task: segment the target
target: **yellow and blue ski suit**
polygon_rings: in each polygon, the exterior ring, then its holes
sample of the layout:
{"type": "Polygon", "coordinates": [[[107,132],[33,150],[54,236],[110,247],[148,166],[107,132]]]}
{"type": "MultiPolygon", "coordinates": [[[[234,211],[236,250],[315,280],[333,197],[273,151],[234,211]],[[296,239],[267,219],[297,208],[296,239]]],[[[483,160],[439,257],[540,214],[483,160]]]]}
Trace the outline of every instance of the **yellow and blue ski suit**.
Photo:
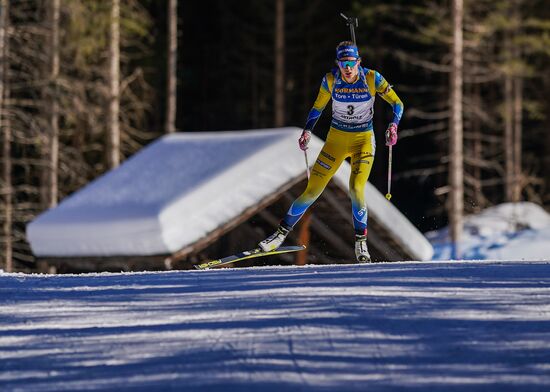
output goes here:
{"type": "Polygon", "coordinates": [[[371,171],[376,148],[373,127],[374,100],[377,93],[393,107],[393,123],[398,124],[403,113],[403,104],[393,89],[380,73],[360,66],[357,80],[350,84],[342,78],[338,68],[334,69],[323,78],[317,98],[307,118],[305,130],[312,130],[325,107],[332,97],[332,122],[326,141],[311,170],[311,175],[305,191],[294,201],[281,223],[290,230],[320,195],[343,161],[349,157],[351,161],[351,172],[349,188],[352,205],[352,214],[354,227],[357,234],[365,235],[367,230],[367,209],[365,197],[365,186],[371,171]]]}

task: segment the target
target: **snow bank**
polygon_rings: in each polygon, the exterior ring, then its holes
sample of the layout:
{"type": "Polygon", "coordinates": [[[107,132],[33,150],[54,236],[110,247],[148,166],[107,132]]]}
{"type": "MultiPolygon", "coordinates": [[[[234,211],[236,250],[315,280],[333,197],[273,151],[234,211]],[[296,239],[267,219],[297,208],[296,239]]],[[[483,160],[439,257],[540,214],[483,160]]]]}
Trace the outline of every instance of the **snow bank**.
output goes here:
{"type": "MultiPolygon", "coordinates": [[[[505,260],[550,260],[550,215],[541,207],[535,204],[527,202],[507,203],[488,208],[478,214],[465,217],[462,246],[462,258],[472,260],[478,259],[505,260]]],[[[434,247],[434,259],[451,259],[451,247],[449,241],[449,229],[445,228],[441,230],[425,233],[434,247]]]]}

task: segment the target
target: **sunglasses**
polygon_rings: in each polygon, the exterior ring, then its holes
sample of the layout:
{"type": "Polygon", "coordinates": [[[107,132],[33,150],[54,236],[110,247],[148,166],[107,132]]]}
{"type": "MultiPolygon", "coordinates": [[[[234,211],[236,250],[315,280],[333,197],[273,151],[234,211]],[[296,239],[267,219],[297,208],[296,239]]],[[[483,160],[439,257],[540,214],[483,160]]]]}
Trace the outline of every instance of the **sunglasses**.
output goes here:
{"type": "Polygon", "coordinates": [[[338,60],[337,62],[340,67],[343,68],[349,67],[352,68],[356,66],[358,62],[358,60],[348,60],[342,61],[338,60]]]}

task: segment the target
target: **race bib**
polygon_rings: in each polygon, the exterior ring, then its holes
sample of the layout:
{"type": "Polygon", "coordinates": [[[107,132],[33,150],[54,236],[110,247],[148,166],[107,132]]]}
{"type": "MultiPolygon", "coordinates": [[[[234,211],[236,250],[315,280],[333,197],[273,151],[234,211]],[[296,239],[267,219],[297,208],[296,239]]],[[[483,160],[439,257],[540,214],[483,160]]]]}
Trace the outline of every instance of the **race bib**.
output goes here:
{"type": "Polygon", "coordinates": [[[361,101],[357,102],[344,100],[340,101],[333,99],[332,110],[332,117],[340,122],[354,124],[362,124],[367,123],[373,119],[373,112],[374,100],[371,96],[367,101],[361,101]]]}
{"type": "Polygon", "coordinates": [[[364,77],[360,77],[358,81],[352,84],[345,83],[341,78],[337,79],[332,92],[332,115],[333,121],[343,127],[346,123],[350,128],[362,127],[372,121],[374,108],[374,103],[375,97],[371,95],[364,77]]]}

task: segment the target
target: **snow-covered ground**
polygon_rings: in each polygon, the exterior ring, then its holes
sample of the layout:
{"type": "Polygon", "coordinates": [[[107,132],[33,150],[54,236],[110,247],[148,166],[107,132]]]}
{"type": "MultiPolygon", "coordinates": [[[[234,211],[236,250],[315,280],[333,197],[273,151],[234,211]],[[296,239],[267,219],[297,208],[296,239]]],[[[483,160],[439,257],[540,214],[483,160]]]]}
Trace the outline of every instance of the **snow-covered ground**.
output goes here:
{"type": "MultiPolygon", "coordinates": [[[[541,207],[535,204],[527,202],[520,203],[506,203],[485,209],[479,214],[467,216],[464,223],[463,239],[461,243],[461,259],[471,260],[550,260],[550,215],[541,207]]],[[[452,248],[449,242],[449,228],[436,231],[425,234],[434,247],[434,260],[450,260],[452,253],[452,248]]]]}
{"type": "Polygon", "coordinates": [[[0,391],[122,390],[273,391],[550,391],[550,262],[485,262],[420,262],[365,265],[249,268],[220,270],[54,276],[0,273],[0,391]]]}

